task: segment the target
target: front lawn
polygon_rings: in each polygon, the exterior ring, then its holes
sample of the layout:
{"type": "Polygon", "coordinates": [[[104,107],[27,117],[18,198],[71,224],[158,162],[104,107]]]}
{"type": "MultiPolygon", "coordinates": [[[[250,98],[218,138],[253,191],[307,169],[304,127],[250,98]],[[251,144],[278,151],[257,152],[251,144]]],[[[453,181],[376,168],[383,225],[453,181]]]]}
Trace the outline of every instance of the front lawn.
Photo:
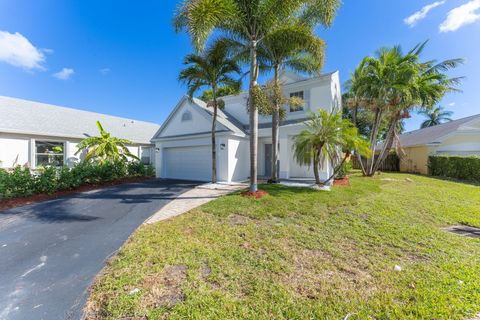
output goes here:
{"type": "Polygon", "coordinates": [[[276,186],[260,186],[271,194],[257,201],[236,195],[226,196],[174,219],[140,228],[109,264],[94,286],[88,304],[89,319],[345,319],[466,319],[480,312],[480,239],[463,237],[443,231],[442,227],[458,224],[480,226],[480,188],[476,186],[405,174],[382,174],[374,178],[351,177],[351,187],[336,187],[330,193],[276,186]],[[397,264],[402,271],[393,270],[397,264]]]}

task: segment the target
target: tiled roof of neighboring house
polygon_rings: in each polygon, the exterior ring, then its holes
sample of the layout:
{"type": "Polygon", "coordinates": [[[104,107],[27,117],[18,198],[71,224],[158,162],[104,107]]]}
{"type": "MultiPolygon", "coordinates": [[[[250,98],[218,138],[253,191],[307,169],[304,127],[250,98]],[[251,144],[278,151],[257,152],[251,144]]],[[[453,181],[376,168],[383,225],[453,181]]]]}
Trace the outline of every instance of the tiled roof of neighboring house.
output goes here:
{"type": "Polygon", "coordinates": [[[476,119],[480,119],[480,114],[475,115],[448,122],[434,126],[405,133],[399,136],[401,147],[408,147],[429,144],[439,142],[438,139],[455,131],[459,129],[463,125],[471,121],[476,119]]]}
{"type": "Polygon", "coordinates": [[[150,140],[159,128],[159,124],[117,117],[103,114],[68,108],[36,102],[20,99],[0,96],[0,132],[19,133],[23,134],[75,138],[83,138],[98,135],[98,129],[95,122],[99,120],[106,131],[117,137],[130,140],[135,143],[150,144],[150,140]]]}

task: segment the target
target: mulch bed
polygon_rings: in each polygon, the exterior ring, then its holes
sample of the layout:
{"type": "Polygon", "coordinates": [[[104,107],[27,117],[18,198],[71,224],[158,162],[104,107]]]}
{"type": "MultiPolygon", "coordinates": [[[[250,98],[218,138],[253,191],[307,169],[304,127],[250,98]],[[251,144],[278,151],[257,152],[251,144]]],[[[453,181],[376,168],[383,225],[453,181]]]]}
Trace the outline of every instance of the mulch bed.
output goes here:
{"type": "Polygon", "coordinates": [[[96,184],[83,185],[75,189],[71,190],[64,190],[56,192],[52,194],[37,194],[25,197],[13,198],[4,200],[0,200],[0,211],[12,208],[26,205],[38,202],[55,199],[67,195],[74,193],[89,191],[122,184],[140,182],[151,179],[153,179],[149,177],[130,177],[122,179],[96,184]]]}
{"type": "Polygon", "coordinates": [[[258,190],[255,192],[245,191],[241,193],[241,196],[255,198],[255,199],[259,199],[269,194],[267,192],[263,190],[258,190]]]}
{"type": "Polygon", "coordinates": [[[334,185],[337,186],[349,186],[350,184],[348,177],[345,178],[337,179],[334,180],[334,185]]]}

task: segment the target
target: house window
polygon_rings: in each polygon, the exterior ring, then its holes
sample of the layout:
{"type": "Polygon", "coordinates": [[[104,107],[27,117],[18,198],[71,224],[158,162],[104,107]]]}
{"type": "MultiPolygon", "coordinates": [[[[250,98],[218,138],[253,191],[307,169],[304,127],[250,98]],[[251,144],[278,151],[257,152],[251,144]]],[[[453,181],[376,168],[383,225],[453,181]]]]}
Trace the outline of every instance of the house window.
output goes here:
{"type": "Polygon", "coordinates": [[[63,142],[45,141],[35,141],[35,156],[36,166],[64,166],[64,152],[65,148],[63,142]]]}
{"type": "MultiPolygon", "coordinates": [[[[299,92],[294,92],[290,93],[290,98],[295,97],[299,98],[303,100],[304,100],[304,92],[302,91],[297,91],[299,92]]],[[[304,109],[304,107],[297,107],[293,108],[291,105],[290,110],[290,112],[294,112],[303,111],[304,109]]]]}
{"type": "Polygon", "coordinates": [[[192,119],[192,115],[190,111],[186,111],[182,114],[182,118],[181,120],[182,122],[187,121],[191,121],[192,119]]]}
{"type": "Polygon", "coordinates": [[[152,148],[142,147],[141,148],[141,162],[146,165],[150,165],[151,163],[151,156],[152,148]]]}

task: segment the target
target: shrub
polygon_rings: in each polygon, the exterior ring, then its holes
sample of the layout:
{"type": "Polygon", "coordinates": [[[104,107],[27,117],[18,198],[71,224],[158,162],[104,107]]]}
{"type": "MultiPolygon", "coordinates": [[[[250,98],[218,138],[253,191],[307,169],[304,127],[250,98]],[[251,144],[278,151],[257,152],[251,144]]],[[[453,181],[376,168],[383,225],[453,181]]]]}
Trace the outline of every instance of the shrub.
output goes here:
{"type": "Polygon", "coordinates": [[[154,171],[153,167],[144,165],[139,162],[132,162],[117,161],[100,163],[82,162],[71,169],[67,167],[56,168],[54,167],[45,167],[41,168],[34,173],[28,168],[17,167],[10,171],[0,169],[0,200],[8,198],[22,197],[40,193],[46,193],[50,194],[60,190],[71,190],[86,184],[97,184],[121,179],[126,177],[135,176],[154,176],[154,171]]]}
{"type": "Polygon", "coordinates": [[[39,169],[39,173],[34,179],[34,193],[46,193],[51,194],[58,190],[57,168],[53,167],[44,167],[39,169]]]}
{"type": "Polygon", "coordinates": [[[428,162],[429,174],[433,176],[440,176],[454,178],[464,180],[476,181],[480,181],[480,157],[476,156],[469,156],[465,157],[459,156],[430,156],[428,162]]]}

